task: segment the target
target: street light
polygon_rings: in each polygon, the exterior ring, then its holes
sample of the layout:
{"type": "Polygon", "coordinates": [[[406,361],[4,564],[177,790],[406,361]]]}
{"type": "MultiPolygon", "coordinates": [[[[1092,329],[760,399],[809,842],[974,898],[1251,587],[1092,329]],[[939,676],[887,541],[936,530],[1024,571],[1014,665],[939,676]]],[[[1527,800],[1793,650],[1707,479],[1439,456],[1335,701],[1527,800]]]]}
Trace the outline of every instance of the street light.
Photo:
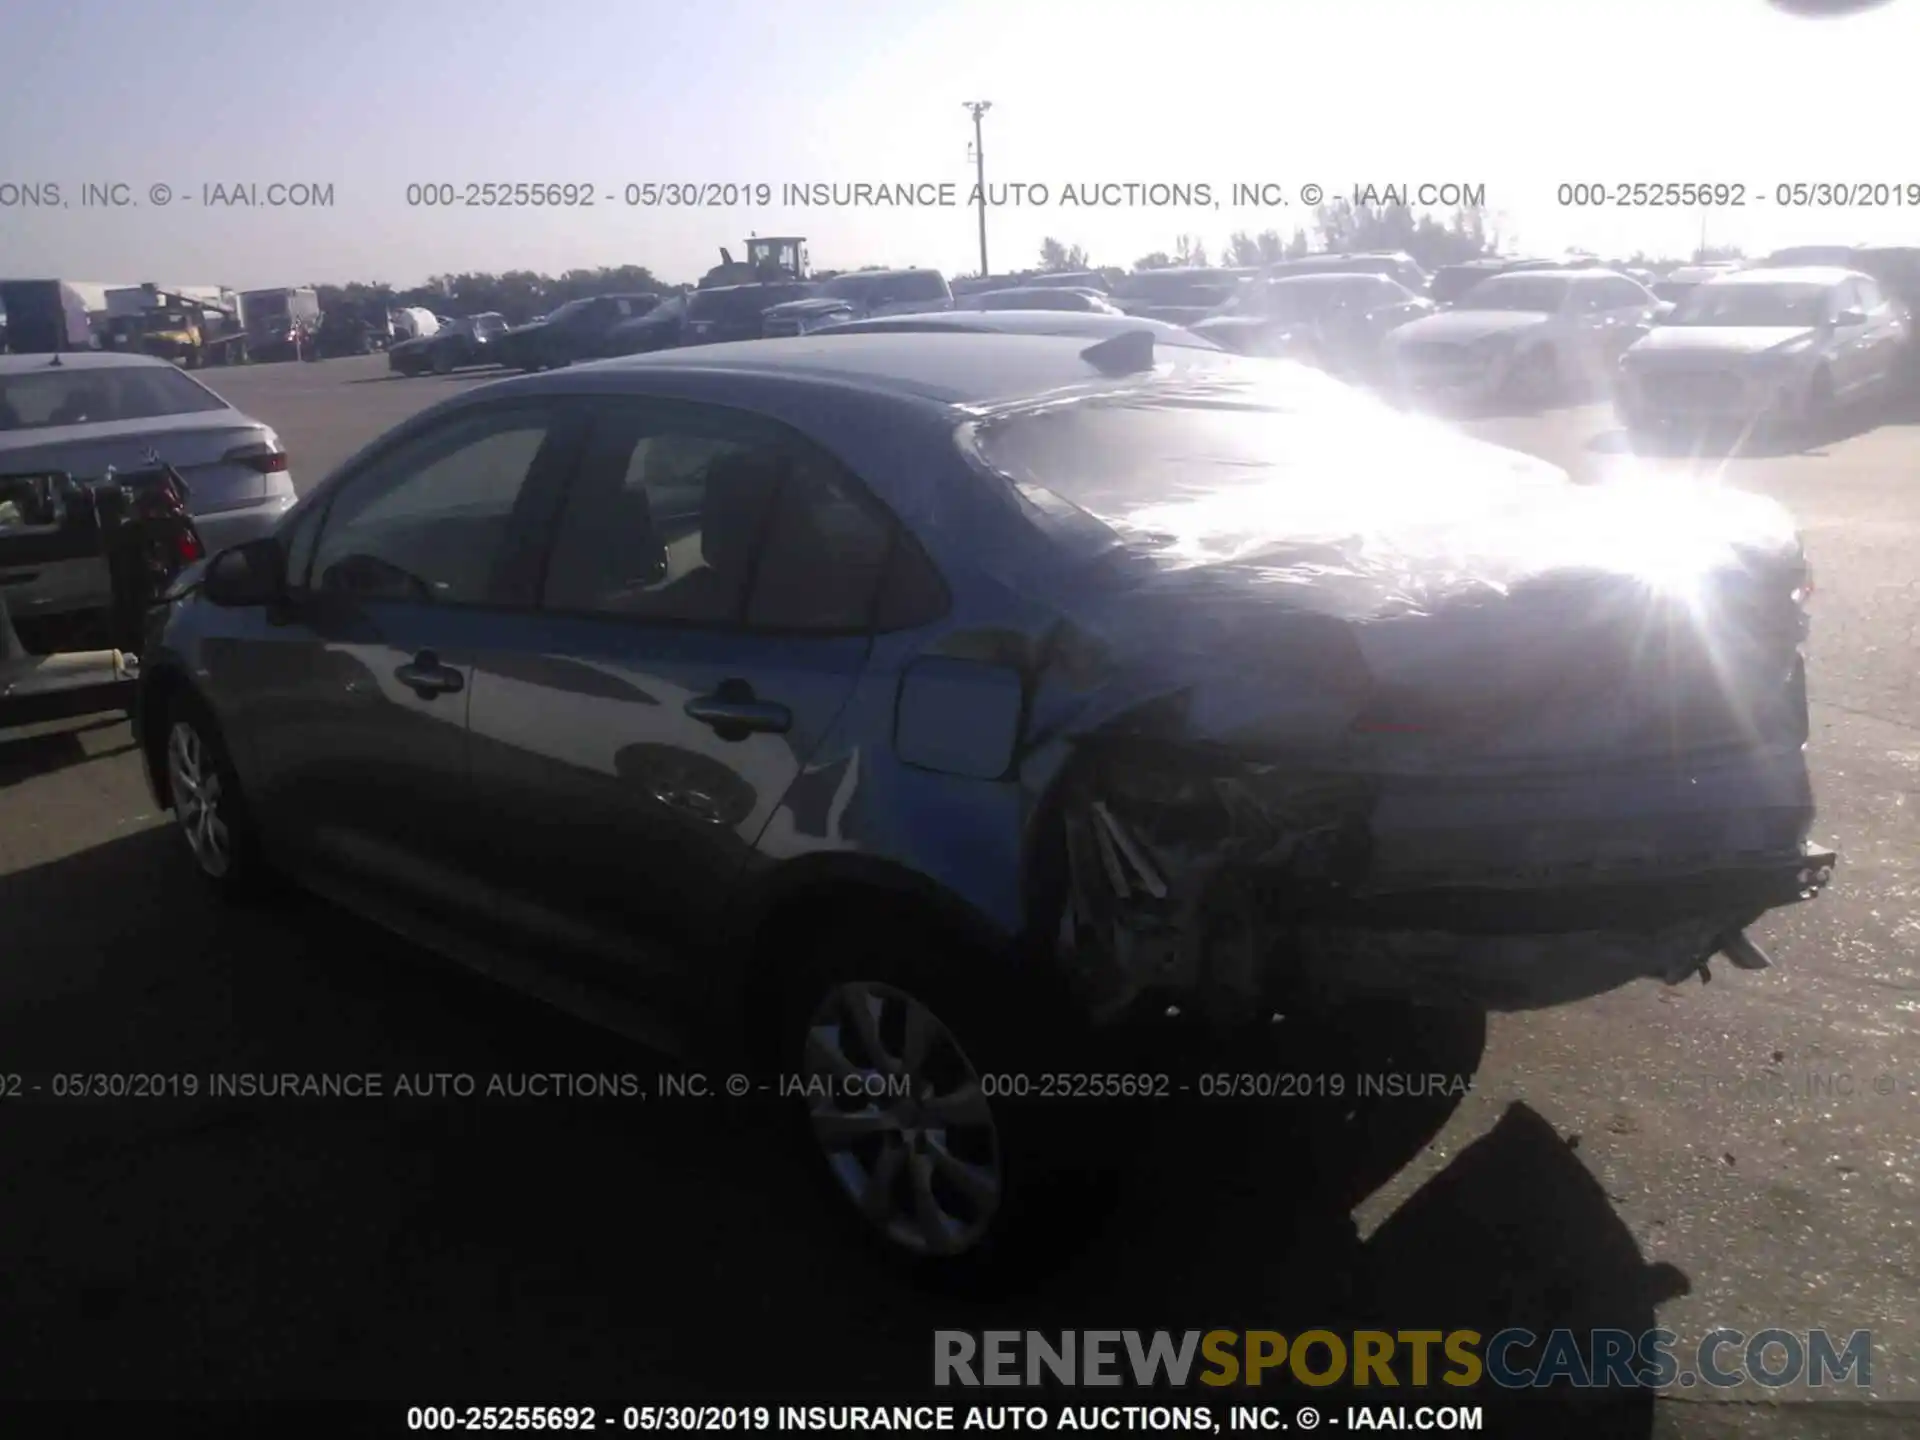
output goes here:
{"type": "Polygon", "coordinates": [[[988,264],[986,218],[986,194],[984,176],[984,158],[982,140],[982,118],[992,105],[991,101],[964,101],[962,106],[971,112],[975,130],[974,156],[976,163],[977,189],[979,213],[980,276],[984,280],[989,273],[988,264]]]}

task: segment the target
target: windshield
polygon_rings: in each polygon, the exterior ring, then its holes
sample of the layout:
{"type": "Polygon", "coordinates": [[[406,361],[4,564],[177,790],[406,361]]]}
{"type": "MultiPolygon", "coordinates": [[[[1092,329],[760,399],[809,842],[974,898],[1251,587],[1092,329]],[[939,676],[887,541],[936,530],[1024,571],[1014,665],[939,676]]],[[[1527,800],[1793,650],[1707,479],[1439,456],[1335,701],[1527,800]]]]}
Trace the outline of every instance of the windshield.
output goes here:
{"type": "Polygon", "coordinates": [[[1782,327],[1802,328],[1819,324],[1825,315],[1829,287],[1803,283],[1712,283],[1695,287],[1668,319],[1670,325],[1782,327]]]}
{"type": "Polygon", "coordinates": [[[500,333],[507,328],[504,317],[496,312],[474,317],[471,323],[474,334],[483,338],[500,333]]]}
{"type": "Polygon", "coordinates": [[[1523,274],[1494,276],[1471,289],[1460,299],[1461,308],[1479,310],[1551,313],[1559,312],[1566,299],[1571,282],[1565,278],[1523,274]]]}
{"type": "Polygon", "coordinates": [[[548,323],[558,322],[583,311],[592,303],[592,299],[577,299],[565,303],[550,313],[544,320],[548,323]]]}
{"type": "Polygon", "coordinates": [[[229,408],[223,400],[171,366],[122,365],[43,369],[0,376],[0,432],[149,419],[229,408]]]}

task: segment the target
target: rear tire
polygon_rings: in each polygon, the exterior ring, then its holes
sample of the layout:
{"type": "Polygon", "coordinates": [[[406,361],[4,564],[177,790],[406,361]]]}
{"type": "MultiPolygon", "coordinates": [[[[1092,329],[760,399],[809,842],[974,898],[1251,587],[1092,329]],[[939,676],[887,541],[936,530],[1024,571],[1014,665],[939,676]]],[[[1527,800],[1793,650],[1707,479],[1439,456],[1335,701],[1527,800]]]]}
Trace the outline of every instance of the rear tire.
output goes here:
{"type": "Polygon", "coordinates": [[[237,900],[255,897],[264,889],[268,870],[229,753],[211,714],[196,697],[182,691],[166,705],[161,742],[171,808],[188,857],[199,877],[224,898],[237,900]]]}
{"type": "Polygon", "coordinates": [[[1071,1013],[1001,960],[954,944],[929,928],[880,921],[820,933],[801,959],[778,1012],[780,1073],[805,1077],[809,1094],[783,1100],[795,1147],[838,1220],[915,1283],[942,1291],[981,1294],[1027,1288],[1044,1268],[1096,1233],[1118,1192],[1118,1176],[1083,1144],[1095,1130],[1084,1102],[1006,1098],[993,1078],[1072,1070],[1078,1050],[1071,1013]],[[866,1085],[906,1086],[877,1097],[822,1092],[857,1074],[866,1085]]]}

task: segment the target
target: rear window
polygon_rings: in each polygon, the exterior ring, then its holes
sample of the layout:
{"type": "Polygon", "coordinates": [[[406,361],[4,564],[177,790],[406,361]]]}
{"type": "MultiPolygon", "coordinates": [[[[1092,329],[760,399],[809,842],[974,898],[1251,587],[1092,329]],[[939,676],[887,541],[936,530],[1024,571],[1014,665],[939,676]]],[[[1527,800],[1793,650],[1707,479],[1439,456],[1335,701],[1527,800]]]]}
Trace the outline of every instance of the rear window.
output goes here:
{"type": "Polygon", "coordinates": [[[1166,272],[1136,274],[1123,278],[1115,287],[1113,293],[1116,298],[1156,304],[1191,305],[1218,304],[1232,295],[1237,285],[1236,278],[1224,272],[1197,270],[1188,273],[1166,272]]]}
{"type": "Polygon", "coordinates": [[[836,277],[820,287],[822,294],[870,305],[947,300],[951,293],[943,276],[936,271],[910,271],[906,272],[858,272],[836,277]]]}
{"type": "Polygon", "coordinates": [[[0,375],[0,432],[140,420],[227,409],[226,402],[171,366],[78,366],[0,375]]]}
{"type": "Polygon", "coordinates": [[[243,305],[250,315],[261,318],[287,315],[289,310],[289,296],[277,291],[243,296],[243,305]]]}
{"type": "Polygon", "coordinates": [[[810,297],[818,292],[810,285],[768,285],[738,288],[719,288],[696,292],[689,302],[687,312],[689,318],[707,320],[724,319],[741,320],[756,316],[771,306],[810,297]]]}

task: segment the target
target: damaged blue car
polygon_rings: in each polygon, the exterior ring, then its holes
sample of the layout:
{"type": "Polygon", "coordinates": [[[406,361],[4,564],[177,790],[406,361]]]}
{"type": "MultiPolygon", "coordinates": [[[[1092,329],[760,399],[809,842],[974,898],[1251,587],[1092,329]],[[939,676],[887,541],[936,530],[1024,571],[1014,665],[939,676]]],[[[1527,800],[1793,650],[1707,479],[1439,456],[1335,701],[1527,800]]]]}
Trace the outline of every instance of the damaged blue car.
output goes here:
{"type": "Polygon", "coordinates": [[[139,731],[153,785],[202,876],[237,895],[287,875],[488,974],[657,1046],[753,1061],[810,1142],[828,1189],[890,1250],[939,1269],[1004,1254],[1088,1112],[1036,1103],[1050,1088],[1126,1101],[1168,1084],[1166,1063],[1107,1074],[1173,1011],[1221,1030],[1372,998],[1489,1010],[1564,1004],[1630,983],[1766,964],[1745,929],[1826,885],[1836,859],[1813,844],[1803,657],[1812,580],[1794,525],[1771,501],[1726,489],[1572,484],[1560,470],[1392,410],[1305,367],[1115,336],[851,334],[674,350],[503,381],[436,404],[347,461],[265,540],[227,551],[184,575],[155,619],[140,682],[139,731]]]}

